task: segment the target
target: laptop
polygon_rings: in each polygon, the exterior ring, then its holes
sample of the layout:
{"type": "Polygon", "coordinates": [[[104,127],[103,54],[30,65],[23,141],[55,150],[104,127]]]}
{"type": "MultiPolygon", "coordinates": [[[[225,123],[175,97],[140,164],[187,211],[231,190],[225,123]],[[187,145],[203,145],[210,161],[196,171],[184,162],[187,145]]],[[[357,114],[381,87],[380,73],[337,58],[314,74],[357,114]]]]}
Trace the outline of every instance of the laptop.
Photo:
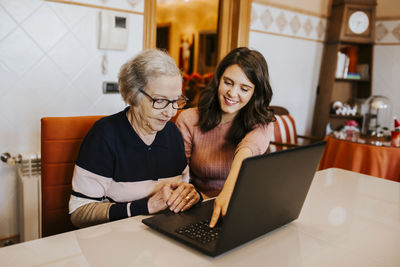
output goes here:
{"type": "Polygon", "coordinates": [[[322,141],[309,145],[248,158],[243,161],[228,208],[226,216],[218,223],[215,230],[207,227],[212,214],[214,200],[204,201],[185,212],[176,214],[170,211],[152,216],[141,221],[151,228],[204,253],[210,256],[217,256],[249,241],[289,223],[298,218],[311,184],[326,143],[322,141]]]}

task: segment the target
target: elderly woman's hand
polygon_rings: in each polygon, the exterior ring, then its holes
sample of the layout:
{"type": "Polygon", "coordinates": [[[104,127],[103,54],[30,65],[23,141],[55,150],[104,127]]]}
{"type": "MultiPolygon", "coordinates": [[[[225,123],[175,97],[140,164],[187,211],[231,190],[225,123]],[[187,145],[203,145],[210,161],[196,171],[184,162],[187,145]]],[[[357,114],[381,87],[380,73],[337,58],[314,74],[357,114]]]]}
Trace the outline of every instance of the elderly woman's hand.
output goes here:
{"type": "Polygon", "coordinates": [[[148,208],[149,214],[151,214],[156,213],[165,209],[168,207],[167,202],[171,195],[173,191],[173,189],[170,184],[166,184],[161,187],[161,189],[156,192],[148,201],[148,208]]]}
{"type": "Polygon", "coordinates": [[[170,210],[175,212],[176,213],[181,211],[185,211],[191,207],[195,204],[200,200],[200,196],[199,194],[195,189],[193,185],[185,182],[181,182],[181,183],[170,184],[174,190],[167,202],[168,205],[170,210]]]}

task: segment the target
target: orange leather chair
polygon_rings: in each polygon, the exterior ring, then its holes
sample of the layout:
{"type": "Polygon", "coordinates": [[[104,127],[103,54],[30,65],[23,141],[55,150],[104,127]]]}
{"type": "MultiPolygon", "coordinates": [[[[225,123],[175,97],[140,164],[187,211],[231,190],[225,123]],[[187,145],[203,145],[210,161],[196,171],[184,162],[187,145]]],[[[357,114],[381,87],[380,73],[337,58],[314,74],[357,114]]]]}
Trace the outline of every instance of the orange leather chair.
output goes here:
{"type": "Polygon", "coordinates": [[[41,119],[41,155],[42,177],[41,181],[42,199],[42,237],[44,237],[76,229],[70,221],[68,211],[68,204],[71,191],[71,184],[74,166],[83,139],[96,120],[103,116],[82,116],[80,117],[46,117],[41,119]]]}

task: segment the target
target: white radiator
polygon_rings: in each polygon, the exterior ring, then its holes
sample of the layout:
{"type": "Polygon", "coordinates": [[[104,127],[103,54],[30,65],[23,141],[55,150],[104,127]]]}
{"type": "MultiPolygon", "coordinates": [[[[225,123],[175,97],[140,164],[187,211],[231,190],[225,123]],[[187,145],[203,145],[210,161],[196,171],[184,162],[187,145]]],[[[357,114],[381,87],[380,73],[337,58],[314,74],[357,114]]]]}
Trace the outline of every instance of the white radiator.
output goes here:
{"type": "Polygon", "coordinates": [[[40,238],[41,236],[41,167],[40,154],[30,154],[28,155],[18,155],[20,160],[17,166],[18,193],[19,217],[19,223],[20,241],[22,242],[40,238]]]}

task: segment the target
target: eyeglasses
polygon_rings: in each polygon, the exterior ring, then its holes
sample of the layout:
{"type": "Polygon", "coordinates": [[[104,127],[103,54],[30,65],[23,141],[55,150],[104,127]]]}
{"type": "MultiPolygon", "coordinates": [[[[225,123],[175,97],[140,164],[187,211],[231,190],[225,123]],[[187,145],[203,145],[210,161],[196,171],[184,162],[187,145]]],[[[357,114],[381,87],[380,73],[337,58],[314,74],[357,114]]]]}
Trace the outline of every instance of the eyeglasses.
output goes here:
{"type": "Polygon", "coordinates": [[[188,98],[182,95],[178,99],[174,100],[171,100],[163,98],[154,98],[152,97],[144,91],[140,89],[139,91],[149,98],[153,101],[153,108],[158,109],[163,109],[167,107],[171,102],[174,109],[183,109],[186,105],[189,100],[188,98]]]}

